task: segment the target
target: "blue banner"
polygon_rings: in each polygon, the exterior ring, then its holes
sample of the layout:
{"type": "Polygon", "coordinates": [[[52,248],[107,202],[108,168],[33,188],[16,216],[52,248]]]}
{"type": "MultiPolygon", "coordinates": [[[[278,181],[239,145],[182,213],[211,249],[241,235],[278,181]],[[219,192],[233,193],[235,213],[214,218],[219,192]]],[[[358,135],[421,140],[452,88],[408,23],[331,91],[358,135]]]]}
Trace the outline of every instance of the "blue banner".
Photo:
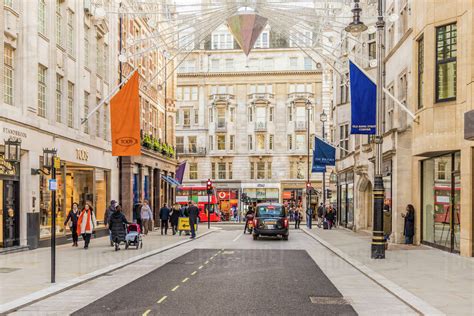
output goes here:
{"type": "Polygon", "coordinates": [[[315,150],[313,152],[313,165],[328,166],[326,165],[335,166],[336,152],[336,151],[335,147],[329,144],[325,141],[319,137],[315,137],[315,147],[314,145],[315,150]]]}
{"type": "Polygon", "coordinates": [[[312,169],[312,173],[318,173],[325,172],[326,170],[326,166],[324,165],[317,165],[313,164],[312,169]]]}
{"type": "Polygon", "coordinates": [[[376,134],[376,84],[371,81],[355,64],[350,61],[350,83],[351,105],[351,134],[376,134]]]}

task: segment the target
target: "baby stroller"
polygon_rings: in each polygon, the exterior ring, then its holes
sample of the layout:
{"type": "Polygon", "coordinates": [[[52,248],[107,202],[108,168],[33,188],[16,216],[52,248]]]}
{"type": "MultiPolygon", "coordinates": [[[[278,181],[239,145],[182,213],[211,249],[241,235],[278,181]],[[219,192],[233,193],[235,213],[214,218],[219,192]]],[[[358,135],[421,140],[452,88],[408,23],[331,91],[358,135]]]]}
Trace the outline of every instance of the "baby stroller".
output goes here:
{"type": "Polygon", "coordinates": [[[125,237],[125,247],[127,250],[129,246],[136,246],[136,250],[143,247],[141,232],[139,224],[133,223],[134,224],[129,224],[127,227],[127,234],[125,237]]]}

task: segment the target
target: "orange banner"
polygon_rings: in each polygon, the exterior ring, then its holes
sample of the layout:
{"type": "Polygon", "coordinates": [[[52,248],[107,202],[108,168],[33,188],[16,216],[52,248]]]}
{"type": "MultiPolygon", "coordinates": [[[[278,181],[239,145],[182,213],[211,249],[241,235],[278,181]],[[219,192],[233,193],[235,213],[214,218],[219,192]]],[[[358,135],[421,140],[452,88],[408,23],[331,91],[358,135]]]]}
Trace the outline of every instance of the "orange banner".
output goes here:
{"type": "Polygon", "coordinates": [[[136,71],[129,80],[115,96],[110,101],[111,126],[112,140],[112,156],[136,156],[141,155],[140,126],[139,99],[139,75],[136,71]]]}

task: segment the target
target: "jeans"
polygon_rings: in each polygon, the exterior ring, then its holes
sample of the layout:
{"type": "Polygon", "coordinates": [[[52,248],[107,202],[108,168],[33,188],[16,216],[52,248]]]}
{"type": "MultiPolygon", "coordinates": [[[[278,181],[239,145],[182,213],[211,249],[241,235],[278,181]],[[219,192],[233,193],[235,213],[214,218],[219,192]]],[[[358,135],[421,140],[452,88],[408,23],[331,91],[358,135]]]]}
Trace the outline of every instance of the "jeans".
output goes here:
{"type": "Polygon", "coordinates": [[[84,240],[85,244],[84,242],[84,248],[88,248],[90,241],[91,238],[91,234],[89,233],[84,233],[86,234],[82,234],[82,236],[84,240]]]}
{"type": "Polygon", "coordinates": [[[190,226],[191,234],[191,238],[195,238],[196,236],[195,230],[196,220],[192,218],[190,218],[190,226]]]}
{"type": "Polygon", "coordinates": [[[405,244],[413,244],[413,236],[405,236],[405,244]]]}
{"type": "Polygon", "coordinates": [[[147,235],[149,230],[150,221],[152,220],[148,219],[142,219],[143,231],[144,234],[147,235]]]}
{"type": "Polygon", "coordinates": [[[77,244],[78,240],[77,227],[77,225],[73,225],[71,228],[72,234],[73,243],[76,244],[77,244]]]}

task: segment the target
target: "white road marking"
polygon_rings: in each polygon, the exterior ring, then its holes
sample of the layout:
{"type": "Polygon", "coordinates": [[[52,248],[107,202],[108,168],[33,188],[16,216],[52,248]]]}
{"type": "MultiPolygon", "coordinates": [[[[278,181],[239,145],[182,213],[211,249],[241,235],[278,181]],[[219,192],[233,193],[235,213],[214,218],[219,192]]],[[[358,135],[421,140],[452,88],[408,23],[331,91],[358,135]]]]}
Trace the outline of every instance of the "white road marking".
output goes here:
{"type": "Polygon", "coordinates": [[[203,263],[207,265],[209,262],[210,261],[205,261],[207,262],[203,263]]]}
{"type": "Polygon", "coordinates": [[[190,274],[193,276],[198,272],[196,271],[195,271],[190,274]]]}
{"type": "Polygon", "coordinates": [[[186,278],[182,280],[182,283],[184,283],[188,281],[189,279],[190,278],[186,278]]]}
{"type": "Polygon", "coordinates": [[[197,269],[202,269],[203,267],[203,265],[202,265],[197,269]]]}
{"type": "Polygon", "coordinates": [[[233,242],[237,241],[241,236],[242,238],[243,233],[241,232],[237,237],[233,239],[233,242]]]}
{"type": "Polygon", "coordinates": [[[167,296],[163,296],[157,303],[160,304],[164,301],[166,300],[167,296]]]}
{"type": "Polygon", "coordinates": [[[179,285],[175,286],[171,291],[173,292],[176,291],[179,287],[179,285]]]}
{"type": "Polygon", "coordinates": [[[142,314],[142,316],[146,316],[152,311],[150,309],[146,311],[142,314]]]}

